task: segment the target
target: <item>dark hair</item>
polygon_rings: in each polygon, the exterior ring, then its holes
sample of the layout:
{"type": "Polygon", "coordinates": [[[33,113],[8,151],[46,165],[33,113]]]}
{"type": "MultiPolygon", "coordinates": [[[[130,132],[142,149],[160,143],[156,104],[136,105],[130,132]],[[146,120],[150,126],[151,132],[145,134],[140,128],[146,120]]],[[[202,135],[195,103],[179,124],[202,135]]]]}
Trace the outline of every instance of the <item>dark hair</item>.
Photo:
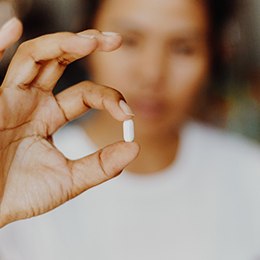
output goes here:
{"type": "Polygon", "coordinates": [[[84,13],[83,15],[85,18],[83,24],[83,29],[93,28],[94,20],[96,16],[100,6],[102,2],[102,0],[82,0],[82,5],[83,9],[82,9],[84,13]]]}
{"type": "Polygon", "coordinates": [[[223,39],[223,34],[225,31],[226,27],[230,21],[234,17],[237,7],[236,0],[229,0],[231,1],[223,0],[205,0],[209,11],[209,17],[211,25],[211,42],[213,53],[213,60],[212,69],[213,79],[218,80],[222,77],[225,70],[225,64],[223,60],[223,47],[222,43],[223,39]]]}
{"type": "MultiPolygon", "coordinates": [[[[222,30],[226,23],[234,13],[236,9],[237,5],[236,0],[229,1],[225,0],[196,0],[198,1],[202,1],[206,4],[209,11],[211,21],[213,30],[217,32],[222,30]]],[[[105,0],[82,0],[83,11],[84,11],[86,19],[85,20],[85,28],[92,28],[93,26],[93,22],[96,15],[100,6],[100,4],[105,0]]]]}

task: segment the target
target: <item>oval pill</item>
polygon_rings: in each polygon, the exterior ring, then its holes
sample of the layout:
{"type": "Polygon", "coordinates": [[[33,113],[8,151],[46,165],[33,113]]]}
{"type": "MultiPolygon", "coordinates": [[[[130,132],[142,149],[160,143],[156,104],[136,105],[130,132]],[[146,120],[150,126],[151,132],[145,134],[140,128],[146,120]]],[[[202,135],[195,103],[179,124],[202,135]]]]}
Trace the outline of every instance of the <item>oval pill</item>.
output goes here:
{"type": "Polygon", "coordinates": [[[123,137],[125,142],[133,142],[134,140],[134,123],[132,119],[130,119],[123,122],[123,137]]]}

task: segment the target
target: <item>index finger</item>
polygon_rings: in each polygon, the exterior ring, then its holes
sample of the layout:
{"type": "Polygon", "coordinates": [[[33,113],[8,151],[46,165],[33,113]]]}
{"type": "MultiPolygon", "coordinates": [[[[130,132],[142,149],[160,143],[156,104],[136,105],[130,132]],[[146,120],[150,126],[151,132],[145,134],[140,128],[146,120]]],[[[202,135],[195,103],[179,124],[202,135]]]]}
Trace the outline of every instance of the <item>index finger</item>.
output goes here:
{"type": "MultiPolygon", "coordinates": [[[[119,47],[121,43],[121,37],[117,34],[112,37],[107,37],[99,32],[94,30],[87,30],[78,34],[65,32],[46,35],[37,38],[23,43],[18,49],[8,69],[6,77],[3,83],[3,87],[15,87],[26,88],[30,86],[30,85],[47,64],[51,61],[55,61],[54,67],[55,80],[59,79],[67,65],[76,60],[82,58],[87,55],[98,49],[98,50],[111,51],[119,47]],[[58,68],[55,68],[55,63],[58,68]]],[[[49,87],[47,85],[46,89],[51,91],[54,86],[52,83],[49,87]]]]}

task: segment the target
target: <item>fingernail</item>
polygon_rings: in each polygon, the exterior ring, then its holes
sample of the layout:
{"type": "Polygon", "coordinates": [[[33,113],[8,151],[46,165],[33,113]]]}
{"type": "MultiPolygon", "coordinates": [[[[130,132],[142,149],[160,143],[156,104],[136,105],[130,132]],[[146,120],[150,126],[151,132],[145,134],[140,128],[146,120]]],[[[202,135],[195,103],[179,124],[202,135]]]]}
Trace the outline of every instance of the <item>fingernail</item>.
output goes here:
{"type": "Polygon", "coordinates": [[[113,32],[102,32],[103,35],[106,36],[110,37],[111,36],[119,36],[119,33],[113,32]]]}
{"type": "Polygon", "coordinates": [[[96,39],[96,36],[94,35],[89,34],[85,34],[81,32],[76,34],[80,37],[91,39],[96,39]]]}
{"type": "Polygon", "coordinates": [[[128,105],[124,100],[120,100],[119,105],[122,110],[125,114],[130,116],[134,116],[134,114],[130,107],[128,105]]]}
{"type": "Polygon", "coordinates": [[[12,18],[5,23],[3,25],[1,28],[1,30],[8,30],[11,26],[12,28],[13,24],[18,20],[16,19],[18,18],[14,17],[12,18]]]}

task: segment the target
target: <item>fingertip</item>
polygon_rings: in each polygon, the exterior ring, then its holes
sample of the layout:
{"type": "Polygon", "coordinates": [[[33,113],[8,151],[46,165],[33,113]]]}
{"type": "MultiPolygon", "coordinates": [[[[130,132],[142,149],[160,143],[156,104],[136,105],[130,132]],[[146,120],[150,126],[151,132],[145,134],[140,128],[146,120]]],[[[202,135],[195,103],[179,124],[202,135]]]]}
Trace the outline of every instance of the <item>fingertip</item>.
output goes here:
{"type": "Polygon", "coordinates": [[[113,118],[121,122],[126,120],[133,119],[135,115],[133,111],[129,105],[127,103],[121,93],[117,91],[114,89],[112,89],[113,93],[112,92],[111,98],[108,98],[103,101],[104,107],[111,115],[113,118]]]}
{"type": "Polygon", "coordinates": [[[83,57],[91,53],[91,52],[95,51],[98,46],[98,42],[96,38],[92,35],[87,35],[82,33],[78,33],[75,35],[72,36],[74,37],[70,37],[62,42],[61,47],[62,50],[67,53],[72,53],[77,55],[81,57],[83,57]]]}
{"type": "Polygon", "coordinates": [[[105,51],[111,51],[115,50],[121,46],[122,41],[122,37],[119,33],[113,32],[102,32],[102,41],[100,46],[100,50],[105,51]]]}
{"type": "Polygon", "coordinates": [[[79,194],[85,190],[95,186],[113,178],[119,175],[138,155],[140,149],[138,144],[134,142],[128,143],[122,141],[109,145],[98,151],[92,154],[75,161],[69,161],[70,164],[69,168],[72,169],[73,178],[74,186],[74,193],[79,194]]]}
{"type": "Polygon", "coordinates": [[[105,170],[110,176],[114,176],[118,174],[126,167],[138,156],[140,149],[139,145],[135,142],[131,142],[131,143],[120,141],[120,142],[110,145],[103,149],[101,154],[101,158],[104,163],[105,170]]]}
{"type": "Polygon", "coordinates": [[[22,34],[23,29],[23,25],[21,21],[20,19],[19,21],[19,19],[15,17],[16,18],[14,18],[17,30],[22,34]]]}
{"type": "Polygon", "coordinates": [[[16,17],[14,17],[12,18],[5,23],[1,28],[1,32],[15,32],[16,35],[20,37],[23,30],[23,25],[21,21],[16,17]]]}
{"type": "Polygon", "coordinates": [[[17,26],[15,27],[19,27],[21,30],[23,27],[23,25],[20,19],[16,17],[14,17],[10,20],[13,20],[13,23],[17,26]]]}
{"type": "Polygon", "coordinates": [[[125,143],[124,144],[130,153],[131,153],[132,159],[133,160],[139,155],[140,149],[140,145],[136,142],[123,142],[121,143],[125,143]]]}
{"type": "Polygon", "coordinates": [[[119,106],[120,108],[126,116],[131,117],[135,116],[135,115],[131,108],[126,102],[127,101],[121,100],[119,102],[119,106]]]}
{"type": "Polygon", "coordinates": [[[22,35],[23,31],[23,25],[22,23],[18,18],[14,17],[13,20],[14,18],[13,31],[13,35],[15,36],[14,41],[18,41],[22,35]]]}
{"type": "Polygon", "coordinates": [[[14,17],[9,20],[1,27],[0,32],[0,49],[1,51],[4,50],[12,44],[17,41],[18,41],[21,36],[23,31],[23,27],[22,23],[18,18],[14,17]]]}

